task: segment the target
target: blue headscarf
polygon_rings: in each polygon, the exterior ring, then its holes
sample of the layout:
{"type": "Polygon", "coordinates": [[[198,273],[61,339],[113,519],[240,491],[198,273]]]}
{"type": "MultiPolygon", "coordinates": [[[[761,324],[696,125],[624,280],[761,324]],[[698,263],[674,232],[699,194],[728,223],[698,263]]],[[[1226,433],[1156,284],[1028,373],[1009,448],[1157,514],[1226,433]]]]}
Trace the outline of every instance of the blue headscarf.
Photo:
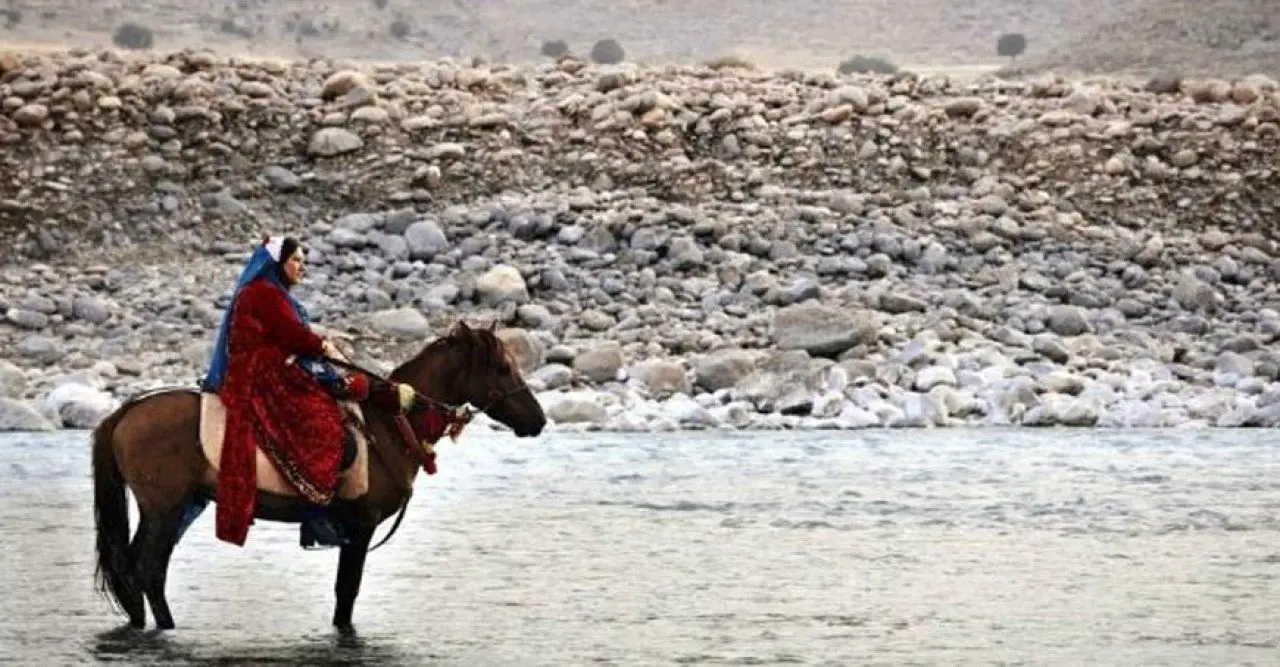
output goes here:
{"type": "Polygon", "coordinates": [[[285,295],[299,319],[304,325],[309,325],[309,318],[306,309],[289,292],[279,280],[276,270],[279,259],[276,255],[280,252],[281,239],[270,239],[256,246],[240,276],[230,302],[225,312],[216,338],[209,370],[201,386],[203,391],[215,393],[221,389],[225,376],[228,357],[228,337],[234,306],[243,288],[257,278],[264,277],[278,287],[285,295]]]}

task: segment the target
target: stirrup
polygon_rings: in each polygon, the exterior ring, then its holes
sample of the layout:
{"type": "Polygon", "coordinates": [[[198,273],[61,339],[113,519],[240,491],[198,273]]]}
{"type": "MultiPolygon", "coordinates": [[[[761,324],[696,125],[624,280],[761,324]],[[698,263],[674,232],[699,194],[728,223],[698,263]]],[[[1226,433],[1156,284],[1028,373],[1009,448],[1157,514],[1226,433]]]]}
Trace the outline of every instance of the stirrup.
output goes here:
{"type": "Polygon", "coordinates": [[[326,517],[317,516],[308,518],[301,523],[299,538],[300,547],[306,550],[321,550],[348,545],[350,540],[341,531],[341,526],[326,517]]]}

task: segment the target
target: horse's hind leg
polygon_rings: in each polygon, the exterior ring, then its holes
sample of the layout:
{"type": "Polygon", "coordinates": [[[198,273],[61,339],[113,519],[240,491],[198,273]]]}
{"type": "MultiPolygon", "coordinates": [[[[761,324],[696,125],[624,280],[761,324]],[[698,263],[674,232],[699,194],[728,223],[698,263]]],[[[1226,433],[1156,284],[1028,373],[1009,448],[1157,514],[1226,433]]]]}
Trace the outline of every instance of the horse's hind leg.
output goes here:
{"type": "Polygon", "coordinates": [[[132,544],[136,580],[150,605],[157,627],[161,629],[173,629],[175,625],[165,595],[165,589],[170,558],[177,541],[182,521],[182,514],[158,516],[143,514],[132,544]]]}

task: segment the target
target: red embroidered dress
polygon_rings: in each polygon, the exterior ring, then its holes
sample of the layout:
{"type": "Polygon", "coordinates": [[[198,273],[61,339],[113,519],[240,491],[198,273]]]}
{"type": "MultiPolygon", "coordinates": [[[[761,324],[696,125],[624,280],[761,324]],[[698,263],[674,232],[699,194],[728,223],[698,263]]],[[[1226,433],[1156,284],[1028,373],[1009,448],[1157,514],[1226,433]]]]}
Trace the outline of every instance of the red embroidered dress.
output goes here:
{"type": "Polygon", "coordinates": [[[289,360],[292,355],[322,355],[322,340],[306,326],[281,287],[266,277],[257,277],[243,287],[233,303],[228,337],[225,380],[218,392],[226,408],[227,421],[217,492],[216,537],[243,546],[253,517],[256,495],[255,448],[261,448],[291,485],[309,502],[326,505],[333,497],[342,457],[343,421],[339,404],[313,376],[289,360]]]}

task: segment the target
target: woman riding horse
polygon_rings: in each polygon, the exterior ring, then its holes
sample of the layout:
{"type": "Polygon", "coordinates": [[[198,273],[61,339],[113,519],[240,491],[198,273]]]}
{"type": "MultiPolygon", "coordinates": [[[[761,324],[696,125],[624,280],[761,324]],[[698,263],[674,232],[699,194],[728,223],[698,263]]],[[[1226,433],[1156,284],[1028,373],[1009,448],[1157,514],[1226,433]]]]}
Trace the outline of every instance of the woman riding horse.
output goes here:
{"type": "MultiPolygon", "coordinates": [[[[311,330],[306,309],[289,293],[292,287],[301,283],[305,273],[303,250],[295,238],[266,238],[254,251],[243,270],[218,332],[210,368],[201,388],[218,394],[226,408],[226,424],[217,489],[216,535],[219,539],[242,546],[253,518],[256,497],[255,450],[261,449],[307,502],[301,530],[301,543],[339,546],[348,543],[340,524],[329,515],[328,506],[334,495],[340,473],[355,460],[355,440],[345,426],[340,401],[360,401],[371,396],[370,378],[358,373],[343,376],[325,358],[340,357],[333,345],[311,330]]],[[[393,410],[403,410],[413,403],[414,391],[406,384],[373,387],[372,394],[377,403],[393,410]]]]}

